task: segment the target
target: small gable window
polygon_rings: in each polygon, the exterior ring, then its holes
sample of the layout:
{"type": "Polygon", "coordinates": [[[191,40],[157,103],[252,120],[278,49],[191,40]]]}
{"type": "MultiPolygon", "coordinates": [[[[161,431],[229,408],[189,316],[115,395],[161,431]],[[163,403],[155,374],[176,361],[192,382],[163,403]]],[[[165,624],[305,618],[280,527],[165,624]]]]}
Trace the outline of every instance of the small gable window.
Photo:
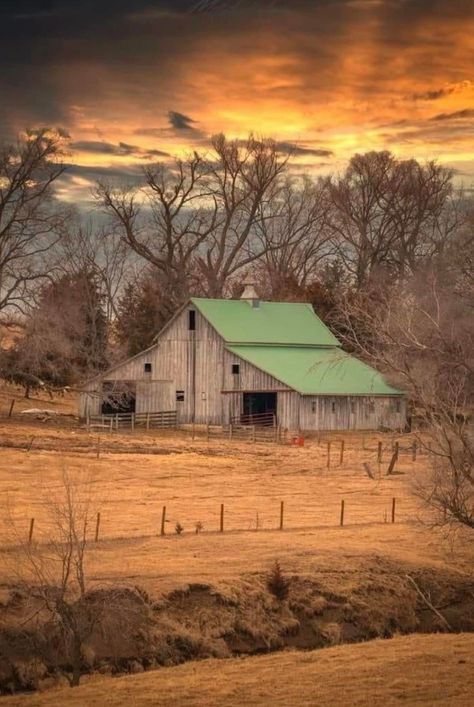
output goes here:
{"type": "Polygon", "coordinates": [[[240,373],[240,365],[238,364],[232,364],[232,374],[235,375],[239,375],[240,373]]]}
{"type": "Polygon", "coordinates": [[[144,363],[144,372],[147,373],[151,373],[152,371],[152,364],[148,362],[144,363]]]}
{"type": "Polygon", "coordinates": [[[176,401],[179,402],[184,402],[185,398],[185,392],[182,390],[177,390],[176,393],[176,401]]]}
{"type": "Polygon", "coordinates": [[[196,327],[196,314],[195,310],[189,310],[188,315],[188,329],[191,331],[195,331],[196,327]]]}

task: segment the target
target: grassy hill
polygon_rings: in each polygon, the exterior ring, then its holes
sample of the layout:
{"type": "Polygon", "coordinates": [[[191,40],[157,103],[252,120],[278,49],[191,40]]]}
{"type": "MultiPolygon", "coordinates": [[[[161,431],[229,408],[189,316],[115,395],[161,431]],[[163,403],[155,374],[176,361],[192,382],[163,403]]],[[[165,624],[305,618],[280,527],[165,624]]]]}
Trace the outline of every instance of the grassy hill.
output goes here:
{"type": "Polygon", "coordinates": [[[95,678],[76,689],[64,688],[46,693],[3,698],[4,707],[50,707],[55,704],[64,707],[99,707],[129,705],[140,707],[175,705],[182,707],[236,707],[242,705],[281,707],[291,705],[321,707],[332,705],[441,705],[448,707],[473,705],[474,700],[474,634],[454,635],[418,635],[336,647],[304,653],[294,651],[243,659],[208,660],[121,678],[95,678]]]}

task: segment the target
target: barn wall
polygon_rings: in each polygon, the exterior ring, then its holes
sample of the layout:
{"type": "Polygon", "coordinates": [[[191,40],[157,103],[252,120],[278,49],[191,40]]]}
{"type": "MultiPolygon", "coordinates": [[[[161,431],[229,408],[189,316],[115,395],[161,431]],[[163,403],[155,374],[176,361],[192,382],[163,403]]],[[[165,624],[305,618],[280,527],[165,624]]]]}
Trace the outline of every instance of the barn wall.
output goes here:
{"type": "Polygon", "coordinates": [[[300,406],[300,428],[308,430],[316,429],[325,430],[377,429],[383,427],[394,429],[404,427],[406,420],[406,404],[404,399],[400,397],[380,396],[367,397],[363,396],[302,396],[300,406]],[[400,406],[400,411],[396,411],[397,402],[400,406]]]}

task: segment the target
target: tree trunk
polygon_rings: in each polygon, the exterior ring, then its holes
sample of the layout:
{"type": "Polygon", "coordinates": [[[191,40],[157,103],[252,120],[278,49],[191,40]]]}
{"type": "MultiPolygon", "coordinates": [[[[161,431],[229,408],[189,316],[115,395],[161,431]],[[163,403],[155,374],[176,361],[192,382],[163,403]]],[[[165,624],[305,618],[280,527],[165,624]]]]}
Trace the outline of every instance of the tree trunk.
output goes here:
{"type": "Polygon", "coordinates": [[[70,683],[71,687],[79,686],[81,675],[82,653],[81,645],[81,641],[80,637],[75,633],[73,637],[72,658],[72,677],[70,683]]]}

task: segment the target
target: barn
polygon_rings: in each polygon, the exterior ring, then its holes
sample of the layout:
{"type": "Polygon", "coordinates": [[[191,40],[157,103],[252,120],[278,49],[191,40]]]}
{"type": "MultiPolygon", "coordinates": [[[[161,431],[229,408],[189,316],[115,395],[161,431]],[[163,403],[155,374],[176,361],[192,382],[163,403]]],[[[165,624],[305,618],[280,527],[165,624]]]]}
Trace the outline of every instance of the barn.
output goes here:
{"type": "Polygon", "coordinates": [[[219,425],[238,424],[275,424],[289,430],[397,429],[405,427],[406,403],[403,392],[390,386],[379,372],[342,350],[341,344],[317,316],[310,304],[260,301],[252,285],[247,285],[240,300],[191,298],[159,333],[152,346],[87,382],[80,391],[80,415],[84,418],[100,414],[127,413],[155,413],[161,411],[177,411],[178,422],[219,425]]]}

